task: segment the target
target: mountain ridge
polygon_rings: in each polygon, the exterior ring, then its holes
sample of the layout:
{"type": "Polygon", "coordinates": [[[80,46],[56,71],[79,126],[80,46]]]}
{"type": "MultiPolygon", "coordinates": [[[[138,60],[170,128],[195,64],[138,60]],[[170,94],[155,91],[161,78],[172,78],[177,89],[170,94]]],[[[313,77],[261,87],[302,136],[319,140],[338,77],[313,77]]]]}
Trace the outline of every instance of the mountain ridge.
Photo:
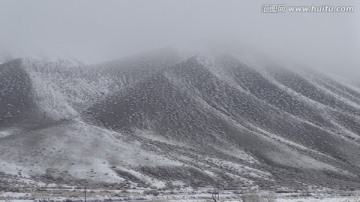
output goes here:
{"type": "Polygon", "coordinates": [[[360,148],[359,99],[360,92],[339,81],[311,72],[299,73],[271,63],[272,67],[253,67],[241,62],[239,58],[231,54],[207,55],[198,54],[186,57],[173,51],[164,50],[150,54],[91,66],[63,61],[51,62],[27,59],[19,59],[0,65],[1,89],[0,109],[0,116],[5,117],[8,112],[15,113],[9,105],[18,100],[26,100],[13,108],[30,110],[27,115],[8,119],[9,125],[0,122],[0,171],[17,174],[18,170],[27,177],[44,181],[73,184],[90,183],[94,186],[101,186],[105,183],[116,183],[121,187],[144,187],[153,185],[168,188],[181,181],[184,186],[197,187],[218,185],[227,188],[259,186],[264,189],[285,186],[302,189],[313,185],[322,187],[337,188],[343,186],[358,188],[360,184],[360,161],[357,154],[360,148]],[[23,126],[22,121],[26,122],[27,127],[23,126]]]}

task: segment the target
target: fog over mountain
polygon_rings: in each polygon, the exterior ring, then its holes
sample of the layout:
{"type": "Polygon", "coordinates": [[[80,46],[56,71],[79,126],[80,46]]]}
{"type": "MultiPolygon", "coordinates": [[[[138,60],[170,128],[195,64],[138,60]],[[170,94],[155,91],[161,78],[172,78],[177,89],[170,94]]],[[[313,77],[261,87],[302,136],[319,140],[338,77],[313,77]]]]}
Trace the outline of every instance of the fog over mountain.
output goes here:
{"type": "Polygon", "coordinates": [[[0,23],[1,27],[0,38],[0,53],[15,58],[25,56],[34,56],[40,58],[69,58],[76,59],[88,64],[102,62],[164,47],[198,47],[211,46],[217,48],[247,49],[249,47],[273,56],[288,60],[292,60],[319,69],[325,69],[335,73],[358,79],[360,64],[358,54],[360,50],[360,26],[358,22],[360,15],[357,10],[360,3],[354,0],[350,1],[317,1],[309,0],[298,2],[292,2],[281,0],[272,2],[262,1],[241,1],[231,0],[226,2],[210,0],[193,1],[189,0],[181,1],[152,0],[148,1],[130,0],[100,2],[93,0],[69,2],[65,1],[59,1],[31,0],[27,1],[11,0],[1,0],[0,5],[0,23]],[[347,13],[280,13],[274,14],[261,12],[262,6],[271,3],[292,6],[324,5],[333,6],[354,6],[356,11],[347,13]]]}
{"type": "MultiPolygon", "coordinates": [[[[360,190],[360,102],[359,61],[360,40],[358,1],[302,1],[301,5],[355,6],[355,11],[346,13],[261,13],[261,7],[268,2],[236,1],[133,1],[34,1],[0,0],[0,200],[7,199],[3,193],[32,193],[22,199],[43,198],[53,190],[71,192],[58,194],[60,202],[68,197],[79,198],[76,192],[86,186],[94,193],[116,191],[117,200],[135,200],[134,195],[148,191],[153,195],[174,193],[207,192],[215,188],[235,191],[256,190],[301,192],[319,190],[329,193],[360,190]]],[[[278,0],[275,4],[298,5],[291,2],[278,0]]]]}

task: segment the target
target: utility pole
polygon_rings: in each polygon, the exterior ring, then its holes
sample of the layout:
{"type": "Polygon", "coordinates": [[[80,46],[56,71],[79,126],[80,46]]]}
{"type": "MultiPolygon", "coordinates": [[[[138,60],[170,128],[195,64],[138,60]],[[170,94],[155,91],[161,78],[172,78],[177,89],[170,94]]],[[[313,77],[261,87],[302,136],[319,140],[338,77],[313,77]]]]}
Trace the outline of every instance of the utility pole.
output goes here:
{"type": "Polygon", "coordinates": [[[85,202],[86,202],[86,193],[87,189],[86,191],[86,185],[85,188],[85,202]]]}

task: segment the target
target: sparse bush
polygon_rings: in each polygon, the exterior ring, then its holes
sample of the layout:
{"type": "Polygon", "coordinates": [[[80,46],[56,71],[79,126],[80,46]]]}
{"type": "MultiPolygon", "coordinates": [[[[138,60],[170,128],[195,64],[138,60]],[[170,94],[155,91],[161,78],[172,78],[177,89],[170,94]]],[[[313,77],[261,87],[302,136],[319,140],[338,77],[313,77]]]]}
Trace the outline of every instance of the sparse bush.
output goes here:
{"type": "Polygon", "coordinates": [[[256,192],[251,192],[247,194],[245,194],[242,196],[241,197],[242,201],[247,202],[276,202],[276,198],[275,193],[271,192],[270,192],[266,194],[261,195],[260,193],[256,192]]]}
{"type": "Polygon", "coordinates": [[[150,186],[150,189],[159,189],[155,186],[150,186]]]}
{"type": "Polygon", "coordinates": [[[160,193],[156,190],[145,190],[143,193],[146,195],[151,195],[158,196],[160,193]]]}
{"type": "Polygon", "coordinates": [[[244,195],[241,197],[243,201],[248,202],[262,202],[260,195],[257,193],[251,193],[244,195]]]}
{"type": "Polygon", "coordinates": [[[234,190],[233,193],[236,194],[241,194],[244,193],[240,190],[234,190]]]}
{"type": "Polygon", "coordinates": [[[269,193],[264,196],[264,197],[267,201],[268,202],[276,202],[276,196],[274,192],[269,192],[269,193]]]}

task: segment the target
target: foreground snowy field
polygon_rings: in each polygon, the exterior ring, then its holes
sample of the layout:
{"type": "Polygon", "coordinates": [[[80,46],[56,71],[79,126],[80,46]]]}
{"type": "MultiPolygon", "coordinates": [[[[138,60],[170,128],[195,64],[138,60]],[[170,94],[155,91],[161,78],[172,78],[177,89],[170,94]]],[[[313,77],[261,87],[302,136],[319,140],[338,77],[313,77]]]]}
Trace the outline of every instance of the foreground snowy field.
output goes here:
{"type": "MultiPolygon", "coordinates": [[[[232,202],[236,201],[241,202],[360,202],[360,197],[357,192],[349,193],[334,194],[330,195],[321,193],[288,193],[282,194],[270,192],[256,192],[244,194],[222,193],[219,198],[216,198],[218,202],[232,202]]],[[[138,192],[120,193],[114,194],[114,191],[99,191],[91,190],[91,192],[87,193],[87,201],[118,201],[141,202],[209,202],[213,201],[213,195],[209,193],[201,192],[196,193],[192,192],[186,193],[158,193],[160,194],[138,192]]],[[[37,193],[30,193],[0,192],[0,202],[8,202],[12,201],[21,202],[28,202],[32,201],[37,202],[43,202],[47,201],[58,202],[69,202],[84,201],[84,193],[79,190],[73,191],[71,194],[61,191],[49,190],[41,194],[37,193]]]]}
{"type": "MultiPolygon", "coordinates": [[[[348,198],[324,198],[320,199],[310,198],[305,198],[287,199],[276,199],[276,202],[359,202],[360,200],[358,197],[350,197],[348,198]]],[[[134,200],[130,202],[208,202],[213,201],[209,199],[207,200],[138,200],[140,201],[134,200]]],[[[0,202],[8,202],[12,201],[17,202],[33,202],[33,200],[0,200],[0,202]]],[[[240,200],[225,200],[223,201],[220,202],[229,202],[242,201],[240,200]]],[[[263,202],[267,202],[266,200],[263,202]]]]}
{"type": "Polygon", "coordinates": [[[306,198],[288,199],[278,199],[275,201],[280,202],[359,202],[360,200],[360,198],[358,197],[344,197],[340,198],[334,197],[336,198],[306,198]]]}

